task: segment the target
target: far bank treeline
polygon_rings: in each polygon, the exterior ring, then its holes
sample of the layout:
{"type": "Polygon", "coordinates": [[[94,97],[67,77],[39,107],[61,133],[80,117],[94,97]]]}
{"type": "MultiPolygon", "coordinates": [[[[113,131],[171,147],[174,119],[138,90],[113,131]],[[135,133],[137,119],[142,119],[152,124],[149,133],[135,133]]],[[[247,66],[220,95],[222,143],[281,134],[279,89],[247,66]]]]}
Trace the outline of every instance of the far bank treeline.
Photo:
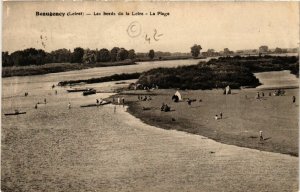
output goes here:
{"type": "Polygon", "coordinates": [[[29,48],[24,50],[16,51],[10,54],[7,52],[2,52],[2,67],[13,66],[19,66],[38,65],[42,65],[50,63],[88,63],[105,62],[109,62],[122,61],[128,59],[133,59],[137,56],[133,49],[127,50],[124,48],[115,47],[110,50],[104,48],[99,50],[92,50],[88,49],[84,50],[82,47],[77,47],[72,52],[67,49],[60,49],[53,51],[49,53],[41,49],[29,48]]]}
{"type": "Polygon", "coordinates": [[[77,64],[91,64],[91,65],[99,63],[112,63],[125,61],[133,63],[135,61],[159,60],[162,59],[166,60],[170,59],[174,59],[191,58],[191,54],[187,53],[175,53],[156,51],[155,53],[152,49],[147,53],[136,53],[134,49],[130,49],[128,50],[124,48],[115,47],[110,50],[105,48],[93,50],[89,49],[85,49],[78,47],[72,51],[64,48],[49,52],[47,52],[41,49],[30,48],[13,52],[10,54],[7,52],[2,52],[2,67],[21,66],[39,66],[47,64],[54,64],[59,63],[66,64],[70,63],[77,64]]]}
{"type": "Polygon", "coordinates": [[[237,56],[235,57],[222,57],[218,59],[212,59],[208,62],[201,62],[197,65],[189,66],[185,66],[174,68],[156,68],[143,73],[140,77],[137,83],[145,86],[152,87],[153,85],[157,85],[161,88],[198,89],[225,88],[228,84],[231,88],[239,88],[242,86],[255,87],[260,85],[259,80],[254,76],[254,72],[276,71],[283,70],[291,70],[292,73],[298,76],[299,72],[299,62],[297,57],[285,57],[269,56],[259,57],[255,56],[251,57],[243,57],[237,56]]]}

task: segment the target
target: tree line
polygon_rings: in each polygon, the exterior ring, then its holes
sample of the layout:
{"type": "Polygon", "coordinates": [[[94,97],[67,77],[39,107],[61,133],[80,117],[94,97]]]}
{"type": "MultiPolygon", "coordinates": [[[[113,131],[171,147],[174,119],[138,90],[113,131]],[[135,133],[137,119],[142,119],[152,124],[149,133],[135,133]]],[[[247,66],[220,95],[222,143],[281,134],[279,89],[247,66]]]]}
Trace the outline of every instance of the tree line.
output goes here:
{"type": "MultiPolygon", "coordinates": [[[[2,67],[11,66],[19,66],[38,65],[42,65],[48,63],[81,63],[90,64],[100,62],[110,62],[123,61],[128,59],[133,60],[137,57],[134,49],[128,50],[124,48],[115,47],[110,50],[105,48],[98,50],[84,49],[80,47],[76,47],[72,52],[67,49],[59,49],[48,53],[41,49],[30,48],[23,50],[19,50],[14,52],[10,54],[7,52],[2,52],[2,67]]],[[[147,55],[150,59],[154,59],[154,50],[150,50],[147,55]]]]}
{"type": "MultiPolygon", "coordinates": [[[[133,60],[137,58],[148,58],[151,60],[156,57],[161,58],[167,56],[175,56],[169,52],[156,52],[152,49],[147,53],[135,53],[135,50],[133,49],[128,50],[124,48],[115,47],[110,50],[103,48],[99,50],[84,49],[79,46],[72,51],[64,48],[49,52],[45,52],[44,50],[40,49],[30,48],[16,51],[10,54],[7,52],[2,52],[2,67],[13,66],[20,66],[37,65],[41,65],[49,63],[78,63],[91,64],[99,62],[110,62],[123,61],[128,59],[133,60]]],[[[200,55],[201,46],[196,44],[191,47],[191,55],[194,57],[198,57],[199,53],[200,55]]]]}

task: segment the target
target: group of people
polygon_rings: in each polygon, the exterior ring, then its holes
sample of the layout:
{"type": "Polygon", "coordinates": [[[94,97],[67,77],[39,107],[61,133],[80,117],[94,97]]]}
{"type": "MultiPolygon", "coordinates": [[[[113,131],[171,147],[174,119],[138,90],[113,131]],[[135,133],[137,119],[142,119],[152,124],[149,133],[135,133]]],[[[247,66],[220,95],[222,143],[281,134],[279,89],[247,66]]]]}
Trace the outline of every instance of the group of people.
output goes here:
{"type": "Polygon", "coordinates": [[[44,98],[44,103],[39,103],[41,102],[36,103],[34,108],[37,109],[38,108],[38,104],[47,104],[47,100],[48,99],[44,98]]]}
{"type": "Polygon", "coordinates": [[[162,102],[161,111],[167,112],[170,111],[171,107],[170,108],[167,104],[163,103],[162,102]]]}
{"type": "MultiPolygon", "coordinates": [[[[256,99],[261,99],[259,98],[264,97],[264,92],[261,92],[261,95],[260,92],[257,92],[256,97],[256,99]]],[[[271,96],[271,92],[270,91],[269,96],[271,96]]]]}
{"type": "Polygon", "coordinates": [[[138,95],[138,100],[143,101],[148,101],[152,100],[151,96],[142,96],[138,95]]]}
{"type": "MultiPolygon", "coordinates": [[[[122,98],[118,97],[117,100],[117,104],[120,104],[118,105],[123,104],[124,107],[125,103],[125,99],[123,96],[122,98]]],[[[113,103],[115,103],[115,97],[113,97],[113,103]]]]}
{"type": "Polygon", "coordinates": [[[221,116],[219,117],[216,113],[215,117],[215,120],[222,119],[223,117],[223,113],[221,111],[219,115],[221,116]]]}

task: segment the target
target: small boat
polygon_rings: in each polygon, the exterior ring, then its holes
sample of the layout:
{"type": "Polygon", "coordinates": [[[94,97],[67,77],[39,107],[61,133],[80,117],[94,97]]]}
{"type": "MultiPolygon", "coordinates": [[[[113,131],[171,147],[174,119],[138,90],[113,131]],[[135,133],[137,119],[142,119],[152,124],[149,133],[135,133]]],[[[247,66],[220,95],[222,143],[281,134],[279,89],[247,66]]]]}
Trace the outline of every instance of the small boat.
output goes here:
{"type": "Polygon", "coordinates": [[[79,107],[95,107],[109,104],[112,102],[109,101],[104,101],[99,104],[92,104],[82,105],[79,107]]]}
{"type": "Polygon", "coordinates": [[[82,92],[90,90],[90,88],[76,88],[72,89],[68,89],[67,92],[82,92]]]}
{"type": "Polygon", "coordinates": [[[26,112],[21,112],[17,110],[14,111],[16,112],[10,113],[6,113],[4,114],[5,116],[14,115],[26,114],[26,112]]]}
{"type": "Polygon", "coordinates": [[[96,90],[94,89],[90,89],[88,90],[83,92],[83,96],[91,95],[92,94],[96,94],[96,90]]]}

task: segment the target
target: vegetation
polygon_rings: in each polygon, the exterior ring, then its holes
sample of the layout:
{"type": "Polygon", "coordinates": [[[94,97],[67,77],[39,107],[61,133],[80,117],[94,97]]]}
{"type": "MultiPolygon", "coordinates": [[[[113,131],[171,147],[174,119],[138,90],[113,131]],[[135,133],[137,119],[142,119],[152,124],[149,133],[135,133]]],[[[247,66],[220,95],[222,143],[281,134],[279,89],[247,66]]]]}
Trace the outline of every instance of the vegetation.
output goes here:
{"type": "Polygon", "coordinates": [[[140,75],[140,73],[131,73],[129,74],[124,73],[120,74],[114,74],[114,75],[97,78],[93,78],[84,80],[78,80],[62,81],[58,83],[59,86],[63,86],[76,84],[83,83],[91,84],[95,83],[99,83],[113,81],[127,80],[134,79],[138,79],[140,75]]]}
{"type": "Polygon", "coordinates": [[[243,57],[238,56],[234,57],[221,57],[218,59],[213,59],[206,63],[202,62],[194,66],[186,66],[174,68],[157,68],[143,73],[140,77],[137,83],[150,87],[154,84],[162,88],[198,89],[224,88],[228,85],[232,88],[239,88],[242,86],[256,87],[260,84],[257,78],[252,73],[257,72],[285,70],[290,70],[294,74],[299,74],[299,63],[297,57],[290,57],[268,56],[260,57],[256,56],[250,57],[243,57]]]}
{"type": "Polygon", "coordinates": [[[94,64],[98,62],[110,62],[123,61],[129,59],[134,60],[136,57],[135,51],[132,49],[128,51],[124,48],[115,47],[110,51],[107,49],[93,50],[87,49],[85,50],[80,47],[76,47],[72,53],[70,50],[64,49],[59,49],[48,53],[41,49],[30,48],[23,50],[14,52],[10,54],[7,52],[2,52],[2,67],[17,66],[22,66],[41,65],[53,63],[77,63],[94,64]]]}
{"type": "Polygon", "coordinates": [[[151,60],[154,58],[155,54],[154,50],[152,49],[150,50],[148,55],[151,60]]]}
{"type": "Polygon", "coordinates": [[[292,73],[298,76],[299,72],[299,64],[298,57],[294,56],[286,57],[285,55],[284,57],[278,56],[271,56],[267,55],[263,57],[256,56],[242,57],[238,56],[232,57],[221,57],[217,59],[213,59],[208,62],[208,63],[212,64],[217,63],[222,65],[226,65],[229,63],[236,66],[240,67],[244,67],[249,68],[251,72],[255,73],[256,72],[275,71],[286,70],[291,70],[292,73]]]}
{"type": "Polygon", "coordinates": [[[200,53],[201,48],[202,49],[201,45],[198,45],[196,44],[191,47],[191,52],[193,57],[198,57],[200,53]]]}
{"type": "Polygon", "coordinates": [[[259,82],[258,80],[249,69],[228,64],[229,65],[211,64],[202,62],[197,65],[191,66],[186,66],[174,68],[161,68],[153,69],[142,74],[139,79],[137,83],[143,84],[143,85],[151,87],[153,84],[157,85],[161,88],[169,88],[192,89],[202,89],[223,88],[228,85],[234,88],[238,88],[241,86],[258,86],[259,82]]]}

